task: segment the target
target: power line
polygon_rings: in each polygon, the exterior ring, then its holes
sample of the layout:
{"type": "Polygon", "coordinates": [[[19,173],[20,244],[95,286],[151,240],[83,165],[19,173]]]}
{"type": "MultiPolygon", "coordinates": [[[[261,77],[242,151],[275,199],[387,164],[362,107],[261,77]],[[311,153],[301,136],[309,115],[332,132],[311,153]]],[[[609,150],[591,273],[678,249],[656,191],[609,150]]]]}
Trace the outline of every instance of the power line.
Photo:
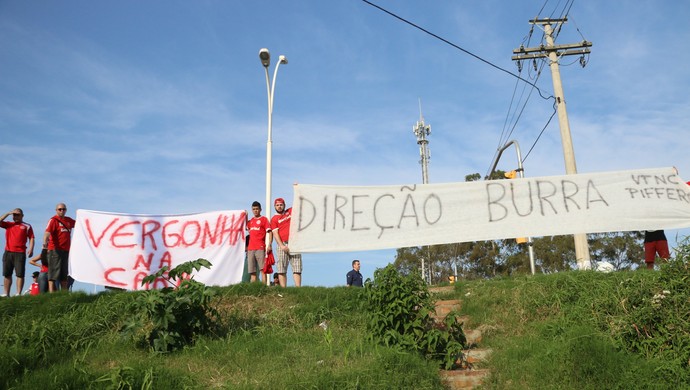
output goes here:
{"type": "Polygon", "coordinates": [[[553,98],[553,96],[544,97],[544,96],[538,86],[523,78],[482,58],[463,48],[435,34],[412,22],[367,0],[361,0],[364,2],[415,28],[459,50],[485,63],[522,81],[536,88],[542,98],[546,100],[553,98]]]}

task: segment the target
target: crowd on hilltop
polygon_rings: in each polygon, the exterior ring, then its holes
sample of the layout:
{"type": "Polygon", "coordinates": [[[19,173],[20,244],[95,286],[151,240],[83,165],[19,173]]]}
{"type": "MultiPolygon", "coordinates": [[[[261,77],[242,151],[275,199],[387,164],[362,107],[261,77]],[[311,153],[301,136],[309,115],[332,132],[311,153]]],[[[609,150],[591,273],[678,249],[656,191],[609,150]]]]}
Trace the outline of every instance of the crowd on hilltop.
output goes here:
{"type": "MultiPolygon", "coordinates": [[[[13,276],[16,276],[16,295],[21,295],[24,289],[27,258],[28,263],[40,269],[32,273],[33,282],[26,291],[32,295],[70,289],[74,280],[69,275],[69,256],[72,230],[77,222],[66,214],[68,209],[64,203],[57,203],[55,210],[56,214],[50,218],[44,231],[42,250],[34,256],[35,237],[33,227],[24,220],[23,209],[16,208],[0,216],[0,226],[6,230],[6,245],[3,257],[4,297],[11,296],[13,276]],[[6,221],[8,215],[12,215],[13,222],[6,221]]],[[[277,198],[274,202],[275,213],[269,221],[267,217],[261,215],[262,209],[261,204],[255,200],[252,205],[252,217],[247,216],[246,227],[248,231],[246,246],[247,271],[251,282],[260,281],[267,284],[269,274],[273,273],[272,266],[276,265],[277,270],[272,284],[286,287],[288,267],[291,267],[295,287],[301,287],[302,263],[301,253],[290,253],[289,242],[292,207],[287,208],[283,198],[277,198]],[[273,243],[275,239],[278,253],[277,260],[273,255],[273,243]]],[[[362,276],[360,272],[360,261],[355,259],[352,263],[353,268],[346,276],[346,285],[362,287],[362,276]]]]}

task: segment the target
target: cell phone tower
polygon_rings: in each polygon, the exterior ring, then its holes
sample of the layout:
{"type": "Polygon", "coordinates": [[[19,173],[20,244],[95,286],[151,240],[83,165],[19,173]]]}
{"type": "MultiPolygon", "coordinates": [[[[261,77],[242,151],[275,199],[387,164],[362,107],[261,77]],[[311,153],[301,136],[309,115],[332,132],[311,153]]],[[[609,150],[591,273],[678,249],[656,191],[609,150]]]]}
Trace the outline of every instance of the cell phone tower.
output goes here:
{"type": "Polygon", "coordinates": [[[428,165],[430,158],[430,149],[429,151],[427,136],[431,135],[431,125],[426,125],[422,114],[421,103],[421,98],[419,102],[420,119],[413,128],[413,132],[417,138],[417,144],[420,145],[420,163],[422,167],[422,176],[423,184],[428,184],[428,165]]]}
{"type": "MultiPolygon", "coordinates": [[[[419,106],[420,118],[413,128],[413,132],[417,138],[417,143],[420,147],[420,163],[422,166],[422,176],[423,184],[428,184],[428,165],[430,158],[430,149],[429,151],[427,136],[431,135],[431,125],[426,125],[422,114],[421,103],[421,99],[419,99],[419,106]]],[[[427,284],[431,284],[431,272],[427,268],[423,254],[421,260],[421,268],[422,278],[427,284]]],[[[427,256],[428,258],[430,253],[428,247],[426,247],[427,256]]],[[[432,263],[429,260],[429,269],[432,263]]]]}

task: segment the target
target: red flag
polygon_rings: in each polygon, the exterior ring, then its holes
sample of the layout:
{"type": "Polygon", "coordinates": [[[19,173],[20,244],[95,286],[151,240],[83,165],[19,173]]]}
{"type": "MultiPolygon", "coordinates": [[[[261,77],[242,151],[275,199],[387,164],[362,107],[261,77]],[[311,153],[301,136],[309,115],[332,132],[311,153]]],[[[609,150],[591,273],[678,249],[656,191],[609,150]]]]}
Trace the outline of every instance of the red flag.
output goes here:
{"type": "Polygon", "coordinates": [[[265,262],[262,272],[266,275],[272,274],[273,270],[272,266],[275,264],[275,260],[272,252],[268,252],[270,253],[267,253],[265,258],[265,262]]]}

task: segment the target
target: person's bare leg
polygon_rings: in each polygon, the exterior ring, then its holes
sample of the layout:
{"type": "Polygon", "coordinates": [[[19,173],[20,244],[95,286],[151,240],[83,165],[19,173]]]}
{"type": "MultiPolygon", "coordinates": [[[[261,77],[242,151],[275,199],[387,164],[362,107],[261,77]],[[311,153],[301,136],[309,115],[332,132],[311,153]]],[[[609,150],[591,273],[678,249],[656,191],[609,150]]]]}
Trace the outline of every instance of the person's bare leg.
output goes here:
{"type": "Polygon", "coordinates": [[[10,278],[5,277],[4,280],[4,292],[5,296],[10,296],[10,289],[12,284],[12,280],[11,276],[10,278]]]}
{"type": "Polygon", "coordinates": [[[279,277],[279,283],[282,288],[286,287],[287,280],[286,275],[287,274],[283,273],[278,275],[279,277]]]}
{"type": "Polygon", "coordinates": [[[64,281],[60,281],[61,289],[66,291],[67,289],[68,291],[68,280],[62,280],[64,281]]]}
{"type": "Polygon", "coordinates": [[[256,273],[251,273],[250,276],[250,282],[255,282],[256,280],[256,273]]]}
{"type": "Polygon", "coordinates": [[[295,273],[293,273],[293,279],[296,287],[300,287],[301,285],[301,274],[295,273]]]}
{"type": "Polygon", "coordinates": [[[49,292],[52,293],[56,291],[56,285],[54,280],[49,280],[48,283],[49,288],[49,292]]]}
{"type": "Polygon", "coordinates": [[[17,295],[21,295],[21,294],[23,290],[24,283],[24,279],[23,277],[21,278],[17,277],[17,295]]]}

